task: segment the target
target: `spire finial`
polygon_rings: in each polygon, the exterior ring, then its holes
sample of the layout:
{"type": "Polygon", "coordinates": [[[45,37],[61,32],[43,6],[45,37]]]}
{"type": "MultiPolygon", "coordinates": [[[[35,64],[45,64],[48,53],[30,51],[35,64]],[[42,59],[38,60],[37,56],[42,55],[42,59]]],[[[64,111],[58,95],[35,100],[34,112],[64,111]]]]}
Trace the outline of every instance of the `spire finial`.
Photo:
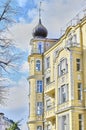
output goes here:
{"type": "Polygon", "coordinates": [[[39,22],[41,22],[41,6],[42,2],[40,0],[39,12],[39,22]]]}

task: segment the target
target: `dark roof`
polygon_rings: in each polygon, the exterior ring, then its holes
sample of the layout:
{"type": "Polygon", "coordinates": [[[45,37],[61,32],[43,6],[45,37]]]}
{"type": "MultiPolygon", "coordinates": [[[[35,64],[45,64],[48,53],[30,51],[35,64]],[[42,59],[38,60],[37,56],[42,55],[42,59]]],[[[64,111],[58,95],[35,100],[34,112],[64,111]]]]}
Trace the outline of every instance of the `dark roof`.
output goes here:
{"type": "Polygon", "coordinates": [[[39,22],[37,26],[33,29],[33,34],[32,32],[33,37],[40,37],[44,38],[48,36],[47,35],[48,33],[46,28],[42,25],[41,20],[40,18],[39,21],[39,22]]]}

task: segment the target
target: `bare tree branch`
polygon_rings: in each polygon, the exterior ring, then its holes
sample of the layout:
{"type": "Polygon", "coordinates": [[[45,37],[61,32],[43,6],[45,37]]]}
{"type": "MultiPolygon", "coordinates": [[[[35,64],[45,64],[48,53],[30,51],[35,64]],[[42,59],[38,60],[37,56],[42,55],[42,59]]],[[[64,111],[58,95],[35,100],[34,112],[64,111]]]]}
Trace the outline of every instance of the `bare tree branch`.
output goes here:
{"type": "Polygon", "coordinates": [[[8,98],[5,96],[7,89],[4,88],[8,86],[5,84],[4,84],[6,79],[4,78],[3,73],[4,71],[4,73],[8,73],[8,70],[14,68],[16,68],[16,61],[19,57],[19,55],[14,52],[13,49],[14,45],[13,44],[13,40],[6,37],[6,35],[4,31],[7,29],[8,22],[10,24],[14,22],[14,16],[16,13],[15,9],[13,9],[11,4],[12,0],[7,0],[6,2],[1,5],[0,10],[0,26],[1,24],[0,29],[0,104],[4,104],[4,100],[8,98]]]}

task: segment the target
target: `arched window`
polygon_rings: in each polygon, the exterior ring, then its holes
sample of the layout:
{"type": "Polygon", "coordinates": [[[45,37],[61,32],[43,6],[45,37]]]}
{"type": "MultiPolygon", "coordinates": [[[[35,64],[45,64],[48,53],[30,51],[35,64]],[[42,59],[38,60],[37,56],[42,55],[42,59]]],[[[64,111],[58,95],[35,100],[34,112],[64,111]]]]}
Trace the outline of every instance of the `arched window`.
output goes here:
{"type": "Polygon", "coordinates": [[[36,70],[39,71],[40,71],[41,67],[40,69],[40,60],[37,60],[36,63],[36,70]]]}

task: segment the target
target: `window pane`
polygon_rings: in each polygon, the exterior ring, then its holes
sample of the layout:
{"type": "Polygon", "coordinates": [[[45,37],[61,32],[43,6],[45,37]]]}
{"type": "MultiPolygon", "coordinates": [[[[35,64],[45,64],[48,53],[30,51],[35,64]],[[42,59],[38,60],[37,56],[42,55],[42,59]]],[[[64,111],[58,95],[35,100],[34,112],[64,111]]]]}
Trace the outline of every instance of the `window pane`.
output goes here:
{"type": "Polygon", "coordinates": [[[39,71],[40,71],[40,60],[37,60],[36,63],[36,70],[39,71]]]}
{"type": "Polygon", "coordinates": [[[83,130],[83,115],[81,114],[79,114],[79,130],[83,130]]]}
{"type": "Polygon", "coordinates": [[[43,89],[43,83],[40,79],[38,82],[37,80],[37,92],[42,93],[43,89]]]}
{"type": "Polygon", "coordinates": [[[69,100],[68,90],[69,90],[68,84],[66,84],[64,85],[59,88],[58,89],[58,100],[59,104],[63,103],[69,100]]]}
{"type": "Polygon", "coordinates": [[[47,66],[45,67],[49,68],[50,66],[50,57],[46,58],[46,64],[47,66]]]}
{"type": "Polygon", "coordinates": [[[37,102],[37,115],[42,115],[43,111],[43,103],[41,102],[37,102]]]}
{"type": "Polygon", "coordinates": [[[49,125],[51,124],[47,125],[47,130],[51,130],[51,125],[49,125]]]}
{"type": "Polygon", "coordinates": [[[78,100],[82,100],[82,84],[80,83],[78,83],[78,100]]]}
{"type": "Polygon", "coordinates": [[[59,65],[58,66],[58,75],[60,76],[68,72],[68,68],[67,59],[66,58],[61,60],[59,65]]]}
{"type": "Polygon", "coordinates": [[[46,78],[46,84],[49,84],[50,82],[50,77],[46,78]]]}
{"type": "Polygon", "coordinates": [[[80,63],[80,59],[76,59],[76,70],[79,71],[80,71],[81,68],[80,63]]]}
{"type": "Polygon", "coordinates": [[[47,101],[46,99],[46,106],[48,110],[51,106],[51,102],[49,98],[47,101]]]}
{"type": "Polygon", "coordinates": [[[42,126],[37,126],[37,130],[42,130],[42,126]]]}

